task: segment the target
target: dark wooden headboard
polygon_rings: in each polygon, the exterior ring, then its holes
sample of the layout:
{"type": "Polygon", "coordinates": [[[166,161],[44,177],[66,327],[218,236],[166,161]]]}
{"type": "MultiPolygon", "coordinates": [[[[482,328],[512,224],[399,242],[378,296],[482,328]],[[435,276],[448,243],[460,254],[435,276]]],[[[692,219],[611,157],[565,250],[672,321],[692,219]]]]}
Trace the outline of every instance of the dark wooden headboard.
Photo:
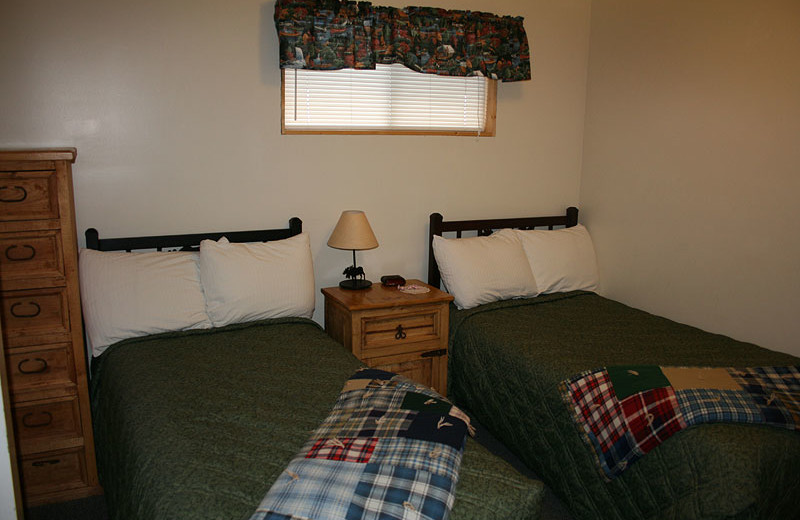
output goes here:
{"type": "Polygon", "coordinates": [[[473,220],[445,221],[440,213],[434,213],[430,215],[428,246],[429,255],[428,264],[428,283],[435,287],[440,287],[441,283],[440,273],[433,253],[432,244],[434,235],[440,236],[448,232],[455,232],[457,238],[461,238],[463,232],[476,231],[478,236],[488,236],[495,230],[507,228],[525,229],[546,228],[551,230],[559,226],[572,227],[578,224],[578,207],[567,207],[565,215],[532,217],[473,220]]]}
{"type": "Polygon", "coordinates": [[[87,248],[102,251],[127,251],[149,249],[161,251],[165,248],[176,249],[187,251],[197,250],[201,241],[206,239],[217,240],[224,236],[231,242],[261,242],[285,239],[296,235],[302,232],[302,220],[296,217],[289,219],[289,227],[276,229],[245,231],[220,232],[190,234],[100,239],[98,231],[94,228],[87,229],[85,233],[87,248]]]}

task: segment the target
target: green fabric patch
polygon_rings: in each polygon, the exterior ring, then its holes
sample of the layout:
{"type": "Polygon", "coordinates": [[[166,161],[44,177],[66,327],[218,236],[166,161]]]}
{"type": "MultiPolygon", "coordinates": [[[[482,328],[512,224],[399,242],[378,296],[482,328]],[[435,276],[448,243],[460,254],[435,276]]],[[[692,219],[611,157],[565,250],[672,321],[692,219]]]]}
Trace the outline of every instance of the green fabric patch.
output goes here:
{"type": "Polygon", "coordinates": [[[620,401],[633,394],[650,389],[670,386],[670,382],[661,370],[660,366],[652,365],[619,365],[607,367],[607,371],[617,397],[620,401]]]}
{"type": "Polygon", "coordinates": [[[402,403],[401,408],[410,410],[437,413],[448,414],[453,406],[450,403],[424,394],[413,392],[407,392],[402,403]]]}

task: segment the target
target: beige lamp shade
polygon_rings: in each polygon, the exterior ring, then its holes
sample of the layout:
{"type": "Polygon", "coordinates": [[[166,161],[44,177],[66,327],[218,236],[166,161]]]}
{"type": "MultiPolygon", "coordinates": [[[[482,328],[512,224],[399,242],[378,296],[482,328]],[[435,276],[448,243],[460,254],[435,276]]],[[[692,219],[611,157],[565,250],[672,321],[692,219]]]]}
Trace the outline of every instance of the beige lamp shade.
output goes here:
{"type": "Polygon", "coordinates": [[[360,210],[345,210],[341,215],[327,243],[328,246],[339,249],[348,250],[366,250],[378,247],[378,243],[364,212],[360,210]]]}

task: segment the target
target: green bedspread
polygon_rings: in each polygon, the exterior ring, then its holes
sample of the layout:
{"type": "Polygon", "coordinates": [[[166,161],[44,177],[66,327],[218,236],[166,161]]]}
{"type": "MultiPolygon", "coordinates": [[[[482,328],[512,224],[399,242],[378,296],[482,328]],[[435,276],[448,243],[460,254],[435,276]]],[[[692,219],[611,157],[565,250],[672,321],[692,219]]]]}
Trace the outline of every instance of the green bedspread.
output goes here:
{"type": "MultiPolygon", "coordinates": [[[[93,362],[92,399],[99,469],[112,519],[248,519],[275,479],[330,410],[345,381],[361,363],[331,339],[313,321],[301,319],[280,319],[203,331],[165,334],[118,343],[93,362]]],[[[463,461],[451,520],[538,518],[543,488],[541,482],[526,478],[477,443],[469,439],[463,461]]]]}
{"type": "Polygon", "coordinates": [[[800,359],[667,320],[587,292],[572,292],[529,299],[504,301],[451,313],[449,396],[458,405],[471,412],[558,493],[578,519],[664,518],[669,519],[720,518],[800,518],[796,497],[800,495],[800,435],[792,431],[760,425],[712,424],[692,427],[669,438],[611,482],[604,482],[588,448],[582,441],[557,389],[559,382],[585,370],[616,364],[644,364],[706,366],[798,365],[800,359]]]}

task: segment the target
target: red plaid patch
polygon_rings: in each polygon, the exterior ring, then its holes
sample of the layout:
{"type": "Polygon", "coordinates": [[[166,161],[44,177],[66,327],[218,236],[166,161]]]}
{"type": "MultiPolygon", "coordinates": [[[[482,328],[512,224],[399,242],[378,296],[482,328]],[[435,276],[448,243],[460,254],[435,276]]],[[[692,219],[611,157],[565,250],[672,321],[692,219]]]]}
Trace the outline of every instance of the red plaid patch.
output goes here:
{"type": "Polygon", "coordinates": [[[370,459],[378,441],[377,438],[330,438],[317,440],[304,458],[312,458],[361,463],[367,463],[370,459]]]}
{"type": "Polygon", "coordinates": [[[620,438],[625,432],[625,423],[621,406],[617,399],[606,370],[602,370],[586,374],[568,384],[570,393],[576,411],[583,419],[584,425],[594,436],[600,444],[604,452],[609,450],[620,438]]]}
{"type": "Polygon", "coordinates": [[[633,394],[621,402],[625,420],[631,433],[634,437],[640,450],[645,454],[663,442],[675,433],[687,427],[682,414],[680,413],[677,399],[672,386],[662,388],[656,388],[633,394]]]}

